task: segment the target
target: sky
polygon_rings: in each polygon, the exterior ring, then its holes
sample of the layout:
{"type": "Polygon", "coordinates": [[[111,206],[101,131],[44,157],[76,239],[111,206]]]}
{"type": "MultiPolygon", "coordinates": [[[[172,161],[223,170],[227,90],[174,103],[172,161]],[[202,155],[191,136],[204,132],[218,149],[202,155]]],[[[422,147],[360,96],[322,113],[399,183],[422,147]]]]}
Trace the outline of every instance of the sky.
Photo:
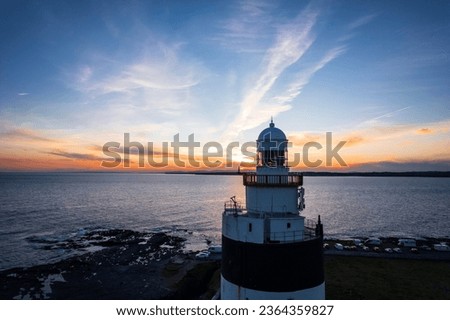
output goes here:
{"type": "Polygon", "coordinates": [[[450,170],[450,1],[415,1],[125,1],[1,1],[0,7],[0,171],[107,170],[177,170],[224,169],[251,166],[252,143],[273,118],[275,125],[284,131],[292,145],[289,150],[290,161],[298,154],[300,161],[290,163],[295,170],[330,171],[413,171],[450,170]],[[130,147],[129,166],[125,160],[127,138],[133,146],[142,144],[145,148],[130,147]],[[193,142],[188,149],[189,135],[193,142]],[[333,139],[326,139],[328,131],[333,139]]]}

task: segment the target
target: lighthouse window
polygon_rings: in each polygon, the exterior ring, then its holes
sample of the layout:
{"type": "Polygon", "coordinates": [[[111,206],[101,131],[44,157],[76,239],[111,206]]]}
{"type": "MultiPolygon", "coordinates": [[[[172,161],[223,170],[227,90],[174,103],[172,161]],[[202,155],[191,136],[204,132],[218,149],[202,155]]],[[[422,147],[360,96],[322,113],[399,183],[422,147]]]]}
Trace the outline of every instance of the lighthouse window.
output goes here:
{"type": "Polygon", "coordinates": [[[291,223],[287,223],[287,229],[290,229],[291,227],[291,223]]]}
{"type": "Polygon", "coordinates": [[[252,223],[249,223],[248,230],[250,232],[252,232],[252,223]]]}

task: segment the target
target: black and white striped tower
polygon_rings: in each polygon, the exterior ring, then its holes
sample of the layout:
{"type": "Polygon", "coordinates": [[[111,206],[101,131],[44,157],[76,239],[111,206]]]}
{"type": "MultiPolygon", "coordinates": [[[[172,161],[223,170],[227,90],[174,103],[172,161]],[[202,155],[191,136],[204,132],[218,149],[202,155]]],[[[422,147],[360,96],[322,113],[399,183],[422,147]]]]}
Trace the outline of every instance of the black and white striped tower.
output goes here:
{"type": "Polygon", "coordinates": [[[257,142],[257,163],[256,172],[243,173],[243,183],[246,189],[246,208],[238,203],[233,197],[225,205],[222,223],[222,258],[221,299],[325,299],[325,290],[323,260],[323,228],[319,218],[317,222],[306,219],[299,214],[304,208],[303,176],[298,173],[290,172],[287,163],[287,140],[285,134],[272,123],[260,133],[257,142]]]}

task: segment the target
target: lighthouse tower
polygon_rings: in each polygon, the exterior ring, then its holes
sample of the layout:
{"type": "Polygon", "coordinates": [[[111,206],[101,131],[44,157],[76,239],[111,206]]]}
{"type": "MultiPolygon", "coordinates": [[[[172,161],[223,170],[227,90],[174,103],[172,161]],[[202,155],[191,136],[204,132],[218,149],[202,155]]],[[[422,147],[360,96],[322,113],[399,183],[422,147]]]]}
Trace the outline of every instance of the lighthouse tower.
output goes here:
{"type": "Polygon", "coordinates": [[[319,218],[317,222],[305,218],[299,214],[305,208],[304,201],[303,176],[295,172],[290,172],[287,163],[287,140],[285,134],[271,121],[270,125],[260,133],[257,142],[257,163],[256,172],[243,173],[243,183],[246,189],[246,207],[238,203],[233,196],[225,205],[222,221],[222,256],[221,299],[325,299],[325,289],[323,265],[323,228],[319,218]]]}

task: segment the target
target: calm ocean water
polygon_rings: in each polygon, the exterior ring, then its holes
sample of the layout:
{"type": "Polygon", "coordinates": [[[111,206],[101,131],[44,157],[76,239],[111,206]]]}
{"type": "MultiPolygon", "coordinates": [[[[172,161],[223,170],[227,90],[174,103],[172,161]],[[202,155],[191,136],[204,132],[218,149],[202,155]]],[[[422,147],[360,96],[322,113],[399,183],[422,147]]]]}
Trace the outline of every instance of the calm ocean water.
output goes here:
{"type": "MultiPolygon", "coordinates": [[[[221,216],[224,202],[234,195],[245,202],[245,194],[241,176],[176,175],[116,173],[66,173],[36,174],[0,174],[0,269],[44,263],[65,257],[72,253],[65,250],[42,250],[43,244],[70,239],[75,239],[89,230],[125,228],[140,231],[171,231],[185,229],[188,236],[220,242],[221,216]]],[[[444,178],[378,177],[305,177],[304,184],[306,191],[306,208],[302,215],[315,219],[320,213],[324,225],[326,237],[402,236],[409,237],[450,237],[450,179],[444,178]]]]}

